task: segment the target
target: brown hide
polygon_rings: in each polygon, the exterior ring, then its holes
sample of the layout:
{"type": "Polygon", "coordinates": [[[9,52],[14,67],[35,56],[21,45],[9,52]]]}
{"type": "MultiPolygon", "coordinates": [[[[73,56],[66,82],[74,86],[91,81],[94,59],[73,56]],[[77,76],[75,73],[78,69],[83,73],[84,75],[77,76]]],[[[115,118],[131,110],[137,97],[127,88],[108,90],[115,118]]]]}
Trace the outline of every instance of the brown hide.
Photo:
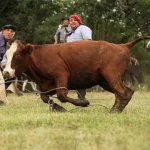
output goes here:
{"type": "MultiPolygon", "coordinates": [[[[87,88],[91,87],[95,85],[101,85],[104,89],[114,93],[116,97],[115,103],[111,111],[114,112],[122,111],[131,99],[133,92],[132,90],[124,86],[122,82],[122,78],[129,63],[130,59],[130,48],[139,41],[143,39],[150,39],[150,37],[142,37],[131,42],[126,44],[114,44],[104,41],[92,41],[88,40],[84,41],[68,43],[53,45],[34,45],[28,44],[25,46],[18,46],[18,49],[15,53],[11,65],[17,75],[21,74],[22,72],[26,72],[39,86],[41,91],[46,91],[51,90],[57,88],[65,87],[61,89],[56,90],[52,92],[47,93],[51,95],[57,93],[58,99],[62,102],[69,102],[75,105],[85,106],[90,103],[83,104],[83,101],[71,99],[72,98],[67,97],[67,91],[65,88],[74,89],[80,89],[87,88]],[[22,64],[20,62],[23,60],[22,64]]],[[[48,102],[47,98],[40,96],[44,102],[48,102]]]]}
{"type": "MultiPolygon", "coordinates": [[[[104,79],[106,80],[110,78],[114,80],[121,79],[122,75],[127,67],[129,60],[129,51],[125,45],[119,45],[111,44],[107,42],[103,41],[82,41],[84,42],[65,43],[67,44],[50,45],[34,46],[28,45],[23,49],[17,52],[20,54],[20,59],[24,61],[21,63],[12,61],[12,68],[15,68],[16,74],[23,72],[29,68],[33,70],[35,69],[36,74],[40,77],[42,77],[48,80],[55,80],[59,76],[66,76],[63,78],[67,78],[71,89],[78,89],[87,88],[98,84],[102,84],[104,79]],[[30,57],[30,51],[33,46],[33,52],[30,57]],[[16,68],[19,66],[19,69],[16,68]]],[[[39,78],[40,81],[44,79],[39,78]]],[[[14,56],[18,54],[16,53],[14,56]]]]}

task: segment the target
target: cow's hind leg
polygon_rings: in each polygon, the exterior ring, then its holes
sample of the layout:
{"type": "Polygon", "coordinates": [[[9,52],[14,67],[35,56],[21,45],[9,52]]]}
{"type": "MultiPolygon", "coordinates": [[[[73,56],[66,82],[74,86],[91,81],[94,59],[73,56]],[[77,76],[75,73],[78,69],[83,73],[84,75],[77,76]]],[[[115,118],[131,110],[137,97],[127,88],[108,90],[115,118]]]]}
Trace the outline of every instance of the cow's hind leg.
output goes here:
{"type": "Polygon", "coordinates": [[[116,97],[115,102],[111,110],[112,113],[117,112],[122,112],[123,110],[129,102],[131,99],[134,92],[134,91],[127,87],[123,85],[122,81],[121,81],[119,82],[118,82],[112,86],[116,97]]]}
{"type": "MultiPolygon", "coordinates": [[[[120,68],[116,68],[118,69],[113,68],[110,64],[111,67],[106,68],[102,71],[100,72],[103,77],[104,77],[106,81],[109,85],[112,91],[115,95],[116,98],[113,107],[112,107],[110,112],[114,113],[115,112],[122,112],[131,99],[134,92],[134,91],[129,88],[128,88],[123,84],[122,79],[124,72],[126,66],[122,66],[121,64],[120,68]],[[118,73],[117,69],[120,71],[118,73]],[[110,72],[112,73],[109,73],[110,72]]],[[[118,64],[120,63],[119,61],[118,64]]]]}

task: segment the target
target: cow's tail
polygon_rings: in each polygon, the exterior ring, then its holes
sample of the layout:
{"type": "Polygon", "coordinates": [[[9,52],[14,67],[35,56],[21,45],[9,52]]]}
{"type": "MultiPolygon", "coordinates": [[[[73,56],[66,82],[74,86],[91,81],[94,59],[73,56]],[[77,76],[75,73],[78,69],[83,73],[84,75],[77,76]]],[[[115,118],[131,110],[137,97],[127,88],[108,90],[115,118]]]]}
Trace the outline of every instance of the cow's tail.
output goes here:
{"type": "Polygon", "coordinates": [[[129,49],[133,47],[134,45],[142,40],[146,39],[150,39],[150,36],[142,36],[138,38],[133,41],[126,44],[129,49]]]}

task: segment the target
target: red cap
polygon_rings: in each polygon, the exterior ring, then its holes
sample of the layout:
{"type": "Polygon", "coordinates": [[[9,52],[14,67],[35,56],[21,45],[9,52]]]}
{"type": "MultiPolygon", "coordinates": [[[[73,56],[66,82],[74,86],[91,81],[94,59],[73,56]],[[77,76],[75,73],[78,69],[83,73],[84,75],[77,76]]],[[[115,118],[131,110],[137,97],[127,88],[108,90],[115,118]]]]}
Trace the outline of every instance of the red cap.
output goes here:
{"type": "Polygon", "coordinates": [[[78,15],[74,14],[75,15],[72,15],[69,17],[70,19],[73,18],[77,21],[78,21],[79,24],[83,24],[81,19],[78,15]]]}

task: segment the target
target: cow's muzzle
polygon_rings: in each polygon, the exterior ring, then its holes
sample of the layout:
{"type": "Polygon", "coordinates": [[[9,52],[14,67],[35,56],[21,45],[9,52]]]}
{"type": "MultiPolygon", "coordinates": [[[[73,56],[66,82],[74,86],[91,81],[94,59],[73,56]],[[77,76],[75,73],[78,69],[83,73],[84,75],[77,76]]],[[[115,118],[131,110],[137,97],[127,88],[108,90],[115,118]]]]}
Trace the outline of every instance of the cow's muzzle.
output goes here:
{"type": "Polygon", "coordinates": [[[11,78],[9,72],[7,71],[3,71],[3,75],[4,79],[8,79],[11,78]]]}

